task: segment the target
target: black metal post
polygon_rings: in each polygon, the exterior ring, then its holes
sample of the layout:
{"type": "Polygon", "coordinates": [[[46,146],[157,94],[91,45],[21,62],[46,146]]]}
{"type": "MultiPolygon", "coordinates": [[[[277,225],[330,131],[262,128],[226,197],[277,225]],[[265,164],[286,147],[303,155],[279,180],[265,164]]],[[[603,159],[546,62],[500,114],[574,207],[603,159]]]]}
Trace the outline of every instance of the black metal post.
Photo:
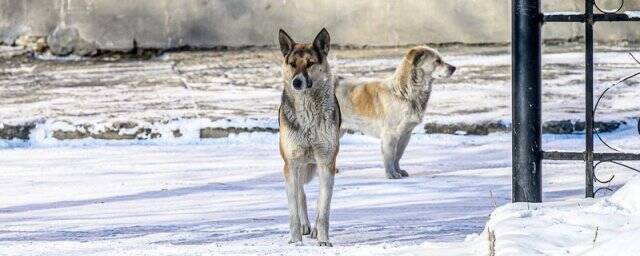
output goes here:
{"type": "Polygon", "coordinates": [[[541,34],[542,18],[540,0],[512,0],[512,122],[512,156],[513,160],[512,179],[512,202],[542,202],[541,167],[541,57],[541,34]]]}
{"type": "Polygon", "coordinates": [[[585,119],[586,143],[585,158],[586,162],[585,175],[585,184],[586,182],[585,196],[593,198],[594,196],[594,184],[593,180],[594,174],[594,165],[593,152],[594,148],[593,135],[593,79],[593,27],[594,23],[593,6],[593,0],[585,0],[585,71],[586,75],[585,82],[585,119]]]}

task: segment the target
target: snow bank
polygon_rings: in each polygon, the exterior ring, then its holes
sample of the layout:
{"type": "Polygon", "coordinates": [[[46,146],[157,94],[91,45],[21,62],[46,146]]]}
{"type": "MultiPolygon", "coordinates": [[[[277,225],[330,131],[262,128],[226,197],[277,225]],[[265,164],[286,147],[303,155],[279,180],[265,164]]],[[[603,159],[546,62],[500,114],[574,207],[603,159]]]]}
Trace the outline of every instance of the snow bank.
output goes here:
{"type": "Polygon", "coordinates": [[[495,250],[495,255],[637,255],[640,250],[640,243],[636,242],[640,234],[640,187],[640,176],[636,176],[609,198],[599,199],[586,199],[537,204],[527,203],[519,203],[509,204],[498,208],[492,213],[485,229],[481,235],[472,239],[474,244],[481,249],[483,244],[489,250],[495,250]]]}
{"type": "Polygon", "coordinates": [[[636,215],[640,215],[640,177],[637,177],[629,182],[610,197],[609,202],[620,207],[629,211],[629,214],[636,215]]]}
{"type": "Polygon", "coordinates": [[[587,251],[582,255],[638,255],[640,252],[640,243],[638,243],[638,238],[640,238],[640,230],[632,230],[624,232],[618,234],[615,239],[611,239],[598,245],[591,250],[587,251]]]}

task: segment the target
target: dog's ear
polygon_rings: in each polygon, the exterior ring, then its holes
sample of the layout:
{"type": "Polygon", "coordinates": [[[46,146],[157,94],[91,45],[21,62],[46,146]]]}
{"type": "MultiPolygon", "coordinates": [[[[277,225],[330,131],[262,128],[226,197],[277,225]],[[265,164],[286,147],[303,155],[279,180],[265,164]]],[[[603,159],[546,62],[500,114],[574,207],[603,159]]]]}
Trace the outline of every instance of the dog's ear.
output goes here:
{"type": "Polygon", "coordinates": [[[295,44],[295,42],[283,29],[279,29],[279,39],[280,49],[283,55],[283,56],[287,56],[292,50],[295,44]]]}
{"type": "Polygon", "coordinates": [[[313,43],[314,48],[316,49],[322,54],[326,56],[328,53],[330,49],[330,36],[328,31],[324,28],[318,33],[318,34],[314,40],[313,43]]]}
{"type": "Polygon", "coordinates": [[[419,49],[413,48],[415,49],[411,49],[407,55],[408,59],[411,61],[414,66],[421,66],[422,62],[423,63],[426,53],[424,49],[419,49]]]}

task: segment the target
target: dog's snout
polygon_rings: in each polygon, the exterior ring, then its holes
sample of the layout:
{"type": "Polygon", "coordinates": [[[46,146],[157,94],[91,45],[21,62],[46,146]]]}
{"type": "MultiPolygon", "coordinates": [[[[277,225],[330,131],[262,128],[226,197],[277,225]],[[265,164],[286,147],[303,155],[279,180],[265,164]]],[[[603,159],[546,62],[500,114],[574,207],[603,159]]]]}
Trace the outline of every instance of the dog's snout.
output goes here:
{"type": "Polygon", "coordinates": [[[303,82],[302,79],[301,79],[297,77],[298,78],[295,78],[292,82],[293,87],[298,90],[302,89],[303,82]]]}
{"type": "Polygon", "coordinates": [[[450,65],[449,68],[449,74],[452,74],[450,75],[454,74],[457,69],[457,67],[450,65]]]}
{"type": "Polygon", "coordinates": [[[292,87],[296,90],[300,90],[298,91],[304,90],[311,87],[313,83],[312,83],[311,79],[308,79],[308,77],[302,73],[300,73],[293,77],[293,78],[291,82],[292,87]]]}

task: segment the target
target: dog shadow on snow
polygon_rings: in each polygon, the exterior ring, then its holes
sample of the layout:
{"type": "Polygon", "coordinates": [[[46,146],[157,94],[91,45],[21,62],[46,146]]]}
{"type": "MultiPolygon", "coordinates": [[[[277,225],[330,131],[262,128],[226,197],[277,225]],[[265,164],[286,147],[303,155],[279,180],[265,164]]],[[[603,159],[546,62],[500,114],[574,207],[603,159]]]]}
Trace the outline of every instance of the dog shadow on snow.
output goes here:
{"type": "MultiPolygon", "coordinates": [[[[464,191],[457,196],[444,199],[410,199],[403,201],[402,197],[411,195],[397,194],[398,202],[391,205],[371,203],[362,206],[345,204],[347,197],[340,197],[341,189],[349,189],[353,187],[390,186],[413,189],[427,186],[431,182],[436,182],[436,178],[419,175],[399,182],[378,178],[351,178],[337,184],[335,201],[340,203],[332,210],[332,221],[331,233],[336,245],[378,244],[383,243],[418,244],[424,241],[443,241],[462,240],[466,235],[481,232],[493,207],[492,200],[499,206],[510,201],[505,197],[490,198],[485,185],[495,181],[496,177],[474,177],[475,182],[454,181],[455,187],[449,189],[453,192],[464,191]]],[[[160,220],[140,225],[96,224],[97,228],[92,227],[78,231],[53,229],[25,231],[0,230],[0,241],[79,241],[83,242],[144,237],[157,234],[168,234],[154,241],[151,237],[149,243],[160,244],[196,245],[201,244],[234,244],[259,245],[266,243],[285,243],[288,232],[287,224],[288,218],[287,206],[283,196],[283,204],[269,204],[244,210],[235,216],[227,216],[223,219],[217,220],[204,217],[173,221],[160,220]]],[[[231,183],[212,183],[195,186],[83,200],[39,203],[0,208],[0,218],[5,220],[3,225],[12,225],[11,220],[18,222],[52,222],[78,219],[97,218],[94,216],[71,215],[55,216],[28,214],[36,211],[60,209],[94,205],[109,210],[109,203],[178,197],[193,194],[226,191],[250,191],[256,189],[285,191],[277,172],[263,176],[231,183]],[[268,184],[257,185],[264,181],[268,184]],[[6,214],[16,215],[10,218],[6,214]]],[[[579,194],[581,189],[552,192],[545,194],[545,198],[559,198],[579,194]]],[[[511,190],[509,182],[500,182],[492,193],[496,195],[509,195],[511,190]]],[[[144,217],[148,214],[143,212],[128,213],[126,208],[115,208],[126,214],[106,218],[117,218],[144,217]]],[[[317,186],[312,186],[309,191],[312,196],[309,200],[316,200],[317,186]]],[[[359,195],[366,200],[376,200],[376,195],[359,195]]],[[[315,203],[310,203],[310,216],[315,216],[315,203]]],[[[92,209],[92,215],[101,211],[92,209]]],[[[168,217],[175,213],[167,212],[168,217]]]]}

